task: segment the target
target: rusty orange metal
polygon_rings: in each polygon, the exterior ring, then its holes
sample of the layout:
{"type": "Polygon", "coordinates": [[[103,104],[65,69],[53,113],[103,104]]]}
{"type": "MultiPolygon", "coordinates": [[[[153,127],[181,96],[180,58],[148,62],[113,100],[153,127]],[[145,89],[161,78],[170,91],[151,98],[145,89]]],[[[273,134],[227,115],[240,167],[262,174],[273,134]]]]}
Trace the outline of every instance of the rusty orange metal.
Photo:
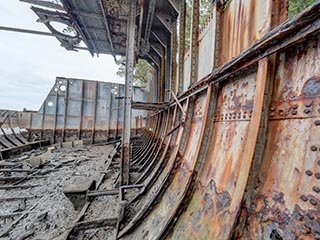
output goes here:
{"type": "Polygon", "coordinates": [[[274,87],[269,112],[268,127],[266,135],[266,143],[260,166],[252,169],[255,173],[254,190],[244,198],[246,208],[241,215],[241,219],[246,218],[247,226],[243,231],[239,229],[238,234],[244,239],[256,239],[267,238],[273,235],[279,236],[283,239],[315,239],[320,236],[319,213],[320,156],[319,151],[320,121],[320,77],[319,56],[320,43],[319,36],[302,44],[297,45],[280,54],[276,69],[274,87]]]}

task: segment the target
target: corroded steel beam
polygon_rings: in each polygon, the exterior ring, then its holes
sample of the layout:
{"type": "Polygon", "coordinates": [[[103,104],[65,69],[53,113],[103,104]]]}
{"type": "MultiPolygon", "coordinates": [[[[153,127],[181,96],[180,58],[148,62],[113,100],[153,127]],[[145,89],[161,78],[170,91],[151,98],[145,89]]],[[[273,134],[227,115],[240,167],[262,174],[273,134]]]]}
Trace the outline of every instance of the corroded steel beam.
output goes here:
{"type": "Polygon", "coordinates": [[[133,78],[135,58],[135,49],[136,45],[135,38],[135,28],[136,6],[136,1],[130,1],[129,6],[129,13],[127,31],[127,39],[126,62],[125,90],[124,109],[123,117],[124,115],[123,124],[122,144],[121,157],[121,164],[120,168],[121,176],[121,185],[128,185],[130,176],[129,171],[131,151],[130,143],[131,121],[132,111],[131,107],[133,90],[133,78]]]}
{"type": "Polygon", "coordinates": [[[180,94],[182,93],[184,88],[183,84],[184,80],[184,65],[185,49],[185,45],[186,25],[186,2],[187,1],[183,0],[181,1],[180,1],[179,27],[179,60],[178,69],[179,73],[178,78],[178,94],[180,94]]]}
{"type": "Polygon", "coordinates": [[[190,85],[194,85],[197,82],[198,78],[199,49],[198,38],[199,40],[199,29],[200,9],[200,0],[192,0],[192,9],[191,24],[191,28],[190,32],[191,36],[190,43],[191,64],[190,69],[191,69],[190,74],[190,85]]]}

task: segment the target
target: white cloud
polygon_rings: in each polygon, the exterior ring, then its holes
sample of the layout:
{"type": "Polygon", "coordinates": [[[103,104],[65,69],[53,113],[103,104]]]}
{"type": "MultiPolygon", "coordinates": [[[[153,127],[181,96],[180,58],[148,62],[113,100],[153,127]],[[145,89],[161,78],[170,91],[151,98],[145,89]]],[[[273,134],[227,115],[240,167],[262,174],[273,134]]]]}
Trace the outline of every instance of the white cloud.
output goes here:
{"type": "MultiPolygon", "coordinates": [[[[117,66],[114,62],[113,57],[108,55],[102,55],[92,58],[88,51],[84,51],[76,52],[68,51],[61,47],[59,41],[52,37],[25,34],[1,31],[0,32],[0,108],[20,110],[25,107],[28,109],[37,110],[40,106],[54,83],[56,76],[113,82],[124,82],[116,74],[117,66]]],[[[37,17],[30,8],[29,4],[22,3],[17,0],[12,0],[8,1],[0,1],[0,25],[5,26],[31,29],[43,31],[48,31],[44,25],[36,22],[37,17]]]]}

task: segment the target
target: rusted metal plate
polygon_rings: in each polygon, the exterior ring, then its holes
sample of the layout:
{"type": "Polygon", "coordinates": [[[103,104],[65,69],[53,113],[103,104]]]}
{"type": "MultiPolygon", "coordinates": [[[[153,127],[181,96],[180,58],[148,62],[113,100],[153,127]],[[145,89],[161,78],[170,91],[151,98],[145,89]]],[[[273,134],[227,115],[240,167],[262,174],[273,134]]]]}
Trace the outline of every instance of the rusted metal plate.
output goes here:
{"type": "MultiPolygon", "coordinates": [[[[28,129],[33,136],[40,132],[39,138],[51,140],[52,143],[56,142],[69,141],[80,139],[97,142],[101,142],[110,139],[120,138],[123,126],[123,105],[124,85],[120,84],[58,77],[55,83],[38,111],[31,111],[13,112],[10,118],[6,117],[3,111],[3,126],[12,128],[16,127],[28,129]]],[[[144,127],[141,115],[145,118],[147,111],[142,110],[133,110],[132,125],[134,131],[140,129],[135,129],[135,117],[139,117],[139,127],[144,127]]],[[[136,99],[145,99],[150,90],[139,88],[134,88],[134,94],[136,99]]]]}
{"type": "Polygon", "coordinates": [[[199,178],[196,183],[196,190],[186,210],[178,221],[170,238],[175,239],[226,239],[230,238],[235,220],[240,206],[251,164],[256,139],[259,127],[261,107],[263,98],[264,86],[266,80],[267,66],[266,61],[259,66],[259,71],[258,76],[255,72],[250,73],[246,76],[233,80],[221,86],[218,97],[217,108],[215,122],[213,126],[213,134],[206,160],[199,178]]]}
{"type": "MultiPolygon", "coordinates": [[[[136,227],[130,235],[130,239],[138,239],[142,236],[147,239],[150,238],[156,239],[161,237],[165,232],[168,225],[174,218],[176,213],[180,208],[183,201],[189,192],[189,188],[193,181],[194,174],[193,170],[194,170],[198,155],[200,146],[197,144],[202,138],[204,130],[204,124],[206,119],[205,114],[208,110],[209,94],[205,93],[200,95],[195,101],[191,117],[191,122],[188,136],[185,140],[185,150],[181,159],[181,163],[176,171],[170,184],[163,195],[159,204],[155,205],[150,213],[142,219],[142,224],[136,227]]],[[[157,194],[157,183],[151,190],[151,196],[148,198],[152,199],[152,195],[157,194]]],[[[160,175],[159,181],[162,180],[160,175]]],[[[181,127],[180,134],[181,134],[182,129],[181,127]]],[[[147,205],[149,204],[147,199],[147,205]]]]}
{"type": "Polygon", "coordinates": [[[270,30],[271,22],[272,1],[255,1],[237,0],[233,0],[229,2],[227,8],[223,12],[223,24],[221,24],[222,37],[223,41],[220,59],[220,63],[223,64],[227,62],[240,53],[244,50],[248,48],[254,43],[262,36],[270,30]]]}
{"type": "Polygon", "coordinates": [[[269,118],[265,149],[262,159],[261,168],[253,168],[253,172],[258,173],[254,183],[255,190],[251,196],[246,199],[248,209],[241,216],[241,222],[245,217],[247,224],[246,230],[239,231],[243,239],[269,239],[273,236],[279,236],[283,239],[316,239],[320,237],[319,212],[320,199],[319,195],[320,179],[320,156],[319,151],[320,121],[320,44],[319,37],[311,39],[306,43],[295,46],[280,54],[277,65],[273,96],[269,112],[269,118]]]}

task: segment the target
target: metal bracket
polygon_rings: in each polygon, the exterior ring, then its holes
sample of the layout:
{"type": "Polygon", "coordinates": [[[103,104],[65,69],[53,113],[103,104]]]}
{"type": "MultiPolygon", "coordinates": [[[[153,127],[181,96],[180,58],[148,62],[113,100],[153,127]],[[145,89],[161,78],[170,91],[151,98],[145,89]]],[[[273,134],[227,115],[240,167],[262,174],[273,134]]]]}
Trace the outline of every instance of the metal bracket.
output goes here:
{"type": "Polygon", "coordinates": [[[180,109],[183,115],[183,119],[185,119],[186,114],[183,108],[174,92],[173,93],[172,89],[167,89],[168,92],[172,92],[171,93],[173,97],[180,109]]]}

